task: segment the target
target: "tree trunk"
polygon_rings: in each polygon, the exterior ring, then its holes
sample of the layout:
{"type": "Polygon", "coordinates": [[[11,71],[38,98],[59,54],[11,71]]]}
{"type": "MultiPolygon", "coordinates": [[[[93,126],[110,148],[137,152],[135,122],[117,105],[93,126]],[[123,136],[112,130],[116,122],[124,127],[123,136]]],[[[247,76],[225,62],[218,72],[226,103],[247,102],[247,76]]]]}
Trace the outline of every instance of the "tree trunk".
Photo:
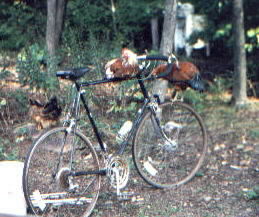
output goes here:
{"type": "Polygon", "coordinates": [[[111,7],[112,17],[113,31],[115,36],[117,37],[118,35],[117,26],[116,22],[117,24],[116,20],[115,11],[116,13],[116,8],[113,0],[111,0],[111,7]]]}
{"type": "Polygon", "coordinates": [[[168,55],[172,53],[173,49],[174,36],[176,23],[176,18],[177,4],[177,0],[165,0],[165,12],[164,19],[162,36],[161,40],[160,49],[161,54],[166,55],[168,55]]]}
{"type": "MultiPolygon", "coordinates": [[[[176,22],[177,1],[178,0],[165,0],[165,11],[162,36],[160,47],[160,53],[164,55],[169,55],[172,53],[173,49],[174,36],[176,23],[176,22]]],[[[154,84],[152,92],[152,94],[158,94],[161,102],[164,102],[167,89],[168,85],[168,81],[164,80],[157,80],[154,84]]]]}
{"type": "Polygon", "coordinates": [[[247,103],[247,89],[246,84],[247,86],[246,64],[245,41],[244,26],[244,24],[243,1],[244,0],[234,0],[233,3],[233,17],[234,39],[234,73],[233,92],[232,101],[235,106],[239,106],[243,105],[247,103]]]}
{"type": "Polygon", "coordinates": [[[56,52],[57,46],[58,48],[60,38],[62,31],[64,13],[66,0],[47,0],[47,21],[46,38],[46,42],[47,46],[48,54],[50,57],[54,57],[56,52]]]}
{"type": "Polygon", "coordinates": [[[159,38],[158,23],[158,18],[156,17],[157,18],[152,18],[151,21],[151,26],[152,42],[152,49],[154,50],[158,50],[159,46],[159,38]]]}
{"type": "Polygon", "coordinates": [[[57,5],[56,12],[57,10],[56,19],[56,40],[57,44],[56,46],[58,47],[62,32],[63,28],[64,18],[64,14],[65,10],[66,0],[57,0],[57,5]]]}
{"type": "Polygon", "coordinates": [[[55,34],[56,34],[55,30],[56,10],[56,0],[48,0],[47,3],[47,22],[46,37],[46,41],[48,53],[49,56],[54,56],[56,48],[56,38],[55,34]]]}

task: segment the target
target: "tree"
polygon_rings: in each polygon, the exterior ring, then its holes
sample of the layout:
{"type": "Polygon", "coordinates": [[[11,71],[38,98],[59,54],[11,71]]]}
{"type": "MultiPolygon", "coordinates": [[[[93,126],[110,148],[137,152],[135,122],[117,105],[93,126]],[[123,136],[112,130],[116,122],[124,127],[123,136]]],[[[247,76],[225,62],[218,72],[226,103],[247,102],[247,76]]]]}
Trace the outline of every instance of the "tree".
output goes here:
{"type": "Polygon", "coordinates": [[[48,54],[50,57],[54,57],[56,53],[56,50],[59,44],[59,41],[61,36],[63,24],[63,20],[66,2],[66,0],[47,0],[47,21],[46,38],[46,42],[47,46],[48,54]]]}
{"type": "Polygon", "coordinates": [[[176,21],[177,4],[177,0],[165,0],[165,12],[163,25],[162,40],[161,38],[160,50],[161,54],[166,55],[168,55],[172,53],[173,47],[173,41],[175,31],[176,21]]]}
{"type": "MultiPolygon", "coordinates": [[[[178,0],[165,0],[165,12],[163,26],[162,37],[160,47],[160,53],[163,55],[168,55],[172,53],[173,49],[173,45],[176,22],[177,1],[178,0]]],[[[161,102],[163,102],[164,101],[167,88],[168,84],[168,81],[164,80],[157,80],[154,85],[152,90],[153,94],[158,94],[160,98],[161,102]]]]}
{"type": "Polygon", "coordinates": [[[152,18],[151,19],[151,26],[152,42],[152,49],[154,50],[158,50],[159,44],[159,38],[158,23],[158,17],[154,17],[152,18]]]}
{"type": "Polygon", "coordinates": [[[234,47],[234,75],[233,92],[232,101],[235,106],[239,106],[247,103],[247,89],[246,85],[247,81],[246,68],[246,59],[245,44],[244,23],[243,1],[244,0],[234,0],[233,3],[233,13],[234,47]]]}

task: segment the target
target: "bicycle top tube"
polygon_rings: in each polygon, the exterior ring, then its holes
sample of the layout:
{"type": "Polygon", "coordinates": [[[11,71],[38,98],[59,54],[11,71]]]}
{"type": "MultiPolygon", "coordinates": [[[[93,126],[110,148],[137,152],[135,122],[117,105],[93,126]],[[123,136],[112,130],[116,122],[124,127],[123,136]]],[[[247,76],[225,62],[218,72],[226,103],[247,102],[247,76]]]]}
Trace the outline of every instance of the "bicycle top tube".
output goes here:
{"type": "MultiPolygon", "coordinates": [[[[149,77],[151,76],[150,75],[152,70],[148,69],[149,65],[147,65],[143,64],[143,65],[139,64],[139,69],[137,73],[130,75],[125,75],[121,77],[105,78],[97,80],[90,81],[78,82],[78,85],[79,83],[81,87],[83,87],[100,84],[114,82],[120,82],[128,80],[147,80],[161,78],[165,77],[171,72],[172,66],[172,57],[163,56],[159,55],[155,56],[154,55],[150,56],[142,55],[144,56],[137,56],[137,60],[144,61],[166,61],[168,66],[166,70],[162,75],[149,77]],[[144,72],[146,72],[149,71],[148,75],[144,72]]],[[[83,67],[85,68],[78,68],[60,71],[56,72],[56,76],[61,78],[70,80],[75,82],[82,77],[87,73],[88,73],[92,70],[91,69],[87,67],[83,67]]]]}
{"type": "MultiPolygon", "coordinates": [[[[137,129],[136,128],[149,103],[151,99],[146,88],[144,84],[144,80],[148,80],[158,78],[158,76],[154,78],[150,77],[150,71],[148,75],[147,74],[148,67],[144,67],[140,68],[138,73],[121,77],[105,78],[97,80],[87,81],[80,82],[79,79],[91,72],[91,69],[87,67],[83,68],[79,68],[68,70],[60,71],[56,73],[56,76],[65,79],[72,81],[74,83],[79,94],[87,115],[89,119],[93,129],[95,135],[102,150],[106,153],[106,147],[102,139],[97,126],[92,116],[86,101],[81,91],[81,88],[84,87],[101,84],[115,82],[120,82],[130,80],[137,80],[141,91],[143,95],[145,100],[140,112],[137,116],[135,122],[134,120],[134,125],[133,129],[137,129]]],[[[135,131],[131,130],[127,137],[121,144],[118,150],[117,154],[122,154],[127,146],[129,140],[133,135],[135,131]]],[[[161,60],[165,61],[166,57],[160,57],[160,58],[153,56],[147,57],[140,57],[149,60],[161,60]]],[[[166,73],[172,69],[167,67],[166,73]]],[[[173,64],[169,64],[169,66],[173,64]]]]}

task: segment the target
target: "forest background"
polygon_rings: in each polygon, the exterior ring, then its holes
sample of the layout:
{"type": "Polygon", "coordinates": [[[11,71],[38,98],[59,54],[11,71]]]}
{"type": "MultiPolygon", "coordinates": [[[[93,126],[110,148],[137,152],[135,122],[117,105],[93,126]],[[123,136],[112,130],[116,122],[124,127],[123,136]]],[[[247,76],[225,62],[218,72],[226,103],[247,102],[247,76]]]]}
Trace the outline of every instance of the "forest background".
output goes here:
{"type": "MultiPolygon", "coordinates": [[[[104,64],[110,59],[120,57],[121,47],[127,47],[139,54],[147,53],[152,54],[161,53],[160,41],[162,37],[166,3],[175,3],[175,0],[49,0],[44,1],[34,0],[0,0],[0,160],[24,160],[29,147],[38,134],[28,114],[30,97],[45,102],[55,93],[64,111],[69,99],[69,89],[66,84],[58,81],[55,76],[55,72],[60,69],[88,66],[95,70],[86,79],[104,78],[104,64]],[[158,24],[156,32],[159,40],[156,42],[152,40],[152,20],[156,20],[158,24]],[[58,28],[48,29],[48,21],[54,19],[58,28]],[[55,38],[51,48],[48,43],[55,38]]],[[[136,206],[134,210],[141,216],[146,212],[153,216],[258,216],[258,206],[259,188],[258,184],[259,128],[259,63],[259,0],[182,0],[181,3],[192,3],[196,13],[206,17],[206,24],[203,32],[194,32],[189,41],[194,44],[198,38],[210,43],[210,56],[206,56],[204,50],[194,51],[191,57],[187,57],[183,51],[177,55],[180,61],[185,60],[191,61],[199,67],[206,84],[206,90],[203,94],[188,89],[182,94],[182,99],[194,107],[203,118],[209,133],[209,151],[206,163],[195,179],[181,188],[174,190],[174,197],[178,199],[171,206],[153,210],[147,205],[144,211],[136,206]],[[236,48],[244,48],[246,62],[241,70],[247,77],[243,81],[246,87],[241,91],[247,99],[244,104],[238,106],[232,103],[235,83],[238,74],[237,69],[236,48]],[[234,27],[242,11],[234,11],[234,5],[241,2],[244,15],[243,20],[244,26],[234,27]],[[244,40],[243,44],[237,43],[236,35],[237,31],[243,31],[244,40]]],[[[135,83],[130,81],[121,84],[111,94],[105,86],[90,90],[87,96],[99,127],[105,131],[109,129],[114,136],[125,120],[132,118],[141,100],[138,96],[135,83]]],[[[101,207],[95,212],[95,216],[106,216],[111,210],[106,211],[101,207]]],[[[133,209],[126,206],[126,212],[133,209]]]]}

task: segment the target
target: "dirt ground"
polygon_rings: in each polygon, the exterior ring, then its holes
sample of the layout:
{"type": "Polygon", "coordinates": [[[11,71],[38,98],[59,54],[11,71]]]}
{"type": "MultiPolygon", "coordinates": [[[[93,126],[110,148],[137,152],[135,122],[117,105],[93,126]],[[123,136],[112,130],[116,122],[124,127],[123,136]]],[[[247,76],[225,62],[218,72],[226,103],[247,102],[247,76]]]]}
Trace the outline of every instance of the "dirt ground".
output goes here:
{"type": "Polygon", "coordinates": [[[201,114],[208,128],[209,136],[209,151],[204,164],[197,176],[188,183],[181,186],[175,189],[168,190],[161,190],[152,188],[140,179],[136,171],[132,166],[130,181],[127,190],[138,194],[144,200],[141,202],[119,202],[114,195],[115,191],[112,189],[108,192],[102,194],[98,202],[93,216],[135,216],[144,217],[163,216],[167,217],[171,216],[202,217],[254,217],[259,216],[259,203],[258,196],[259,174],[259,107],[252,103],[247,110],[236,111],[224,105],[209,109],[201,114]],[[252,196],[256,193],[257,199],[252,196]]]}
{"type": "MultiPolygon", "coordinates": [[[[92,215],[94,217],[114,217],[119,216],[124,217],[153,217],[157,216],[166,217],[172,216],[181,217],[254,217],[259,216],[259,199],[258,201],[259,174],[259,104],[252,102],[248,107],[237,111],[222,102],[221,105],[209,106],[200,113],[207,127],[209,136],[209,150],[204,163],[197,175],[189,182],[177,188],[163,190],[154,188],[145,183],[140,177],[135,169],[129,151],[128,153],[130,169],[130,179],[125,191],[131,192],[133,196],[126,198],[128,200],[118,200],[115,195],[116,190],[109,186],[108,178],[103,178],[102,183],[102,190],[92,215]],[[139,198],[138,202],[133,199],[139,198]]],[[[23,160],[30,144],[24,141],[19,148],[20,150],[19,155],[23,160]]]]}
{"type": "MultiPolygon", "coordinates": [[[[130,167],[130,179],[125,191],[131,192],[135,195],[127,200],[118,200],[115,195],[116,191],[110,187],[107,179],[103,177],[102,184],[102,190],[92,215],[92,217],[115,217],[119,216],[124,217],[167,217],[171,216],[182,217],[255,217],[259,216],[259,201],[258,197],[259,193],[259,102],[252,101],[249,105],[244,108],[237,111],[221,100],[205,107],[200,113],[207,127],[209,137],[208,141],[209,145],[209,150],[202,167],[195,177],[187,183],[177,188],[164,190],[156,189],[145,183],[140,177],[134,167],[131,157],[131,152],[128,152],[129,163],[130,167]],[[137,197],[139,201],[133,199],[137,197]]],[[[17,147],[18,151],[18,158],[24,160],[27,152],[32,140],[25,138],[15,138],[21,140],[17,147]]],[[[29,137],[36,137],[35,131],[34,133],[29,137]]]]}

